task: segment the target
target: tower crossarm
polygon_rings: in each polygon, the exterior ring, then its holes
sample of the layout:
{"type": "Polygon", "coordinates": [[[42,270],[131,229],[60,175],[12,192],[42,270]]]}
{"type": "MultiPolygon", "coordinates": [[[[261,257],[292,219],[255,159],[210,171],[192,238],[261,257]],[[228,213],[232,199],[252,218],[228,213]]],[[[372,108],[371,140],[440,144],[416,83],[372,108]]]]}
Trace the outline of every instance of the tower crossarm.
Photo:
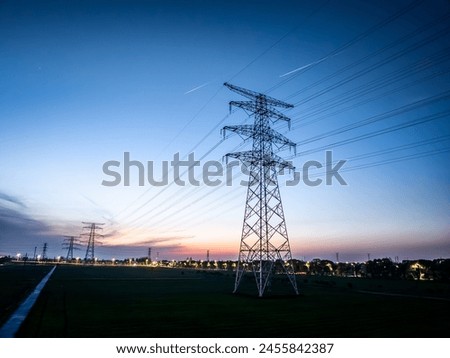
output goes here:
{"type": "Polygon", "coordinates": [[[231,90],[241,95],[250,99],[255,100],[259,98],[263,99],[267,104],[278,107],[289,108],[293,108],[294,106],[293,105],[260,93],[253,91],[227,83],[224,83],[224,87],[225,86],[231,90]]]}
{"type": "Polygon", "coordinates": [[[83,228],[90,229],[92,228],[92,225],[94,225],[93,227],[96,229],[104,230],[103,229],[101,226],[105,224],[103,223],[86,222],[82,222],[82,224],[88,225],[83,227],[83,228]]]}
{"type": "Polygon", "coordinates": [[[289,125],[290,121],[290,118],[286,116],[282,113],[274,108],[265,107],[263,108],[253,101],[229,101],[230,108],[233,106],[249,111],[253,113],[257,113],[276,120],[283,120],[288,122],[289,125]]]}
{"type": "Polygon", "coordinates": [[[240,135],[250,137],[254,137],[255,131],[254,125],[234,125],[230,126],[227,126],[223,127],[222,132],[225,139],[225,136],[227,131],[236,133],[240,135]]]}
{"type": "MultiPolygon", "coordinates": [[[[251,138],[255,138],[259,133],[254,125],[233,125],[231,126],[227,126],[223,127],[222,131],[224,139],[227,131],[236,133],[242,136],[245,136],[251,138]]],[[[265,132],[267,140],[271,141],[271,142],[280,146],[280,149],[284,147],[288,147],[296,149],[296,143],[290,140],[286,137],[278,132],[268,127],[265,132]]]]}
{"type": "Polygon", "coordinates": [[[270,139],[271,142],[279,145],[282,147],[289,147],[294,149],[295,152],[296,148],[296,143],[295,143],[280,133],[270,128],[268,131],[268,135],[270,139]]]}
{"type": "Polygon", "coordinates": [[[274,154],[272,154],[272,165],[280,168],[280,170],[284,169],[295,170],[295,168],[292,164],[291,162],[285,160],[278,156],[274,154]]]}
{"type": "Polygon", "coordinates": [[[238,159],[247,165],[254,165],[258,164],[260,160],[256,154],[255,155],[254,151],[250,150],[251,151],[244,151],[231,153],[227,153],[225,156],[227,162],[228,162],[228,158],[233,158],[238,159]]]}
{"type": "Polygon", "coordinates": [[[228,153],[225,156],[226,159],[233,158],[241,160],[244,164],[249,165],[261,165],[265,167],[279,167],[281,171],[281,169],[287,169],[294,170],[295,168],[291,163],[274,154],[270,155],[264,155],[262,158],[259,153],[252,150],[248,151],[244,151],[240,152],[228,153]]]}

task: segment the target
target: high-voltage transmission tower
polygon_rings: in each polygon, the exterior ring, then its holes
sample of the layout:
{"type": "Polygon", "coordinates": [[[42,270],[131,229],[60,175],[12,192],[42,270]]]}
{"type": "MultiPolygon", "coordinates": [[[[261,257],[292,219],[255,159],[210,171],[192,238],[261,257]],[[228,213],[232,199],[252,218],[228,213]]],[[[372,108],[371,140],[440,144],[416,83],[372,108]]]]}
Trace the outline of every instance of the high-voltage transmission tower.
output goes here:
{"type": "Polygon", "coordinates": [[[47,254],[48,244],[46,243],[43,244],[42,255],[42,260],[45,260],[47,258],[47,254]]]}
{"type": "Polygon", "coordinates": [[[88,236],[88,243],[84,260],[86,264],[86,262],[90,261],[94,263],[95,261],[95,245],[101,243],[97,241],[97,238],[102,237],[104,236],[102,235],[97,233],[97,230],[102,230],[101,225],[104,225],[104,223],[85,222],[81,222],[87,226],[82,227],[84,228],[82,229],[89,229],[89,232],[84,233],[81,235],[86,236],[88,236]]]}
{"type": "Polygon", "coordinates": [[[242,161],[249,169],[249,177],[239,256],[236,272],[234,292],[238,290],[242,277],[247,270],[253,271],[259,296],[262,297],[270,284],[273,274],[277,271],[281,271],[286,274],[295,293],[298,294],[298,290],[294,270],[286,225],[279,188],[277,176],[279,172],[285,169],[294,170],[293,165],[274,154],[274,149],[295,148],[296,144],[271,128],[271,122],[282,120],[287,122],[290,128],[290,119],[274,107],[292,108],[292,105],[259,93],[225,83],[227,88],[251,100],[248,101],[231,101],[228,105],[241,108],[255,115],[254,124],[250,125],[242,125],[226,126],[222,129],[224,137],[227,131],[236,133],[242,136],[253,139],[253,145],[252,150],[225,154],[227,158],[236,158],[242,161]]]}
{"type": "Polygon", "coordinates": [[[67,238],[65,240],[64,238],[63,247],[64,249],[68,249],[67,250],[66,260],[73,260],[73,251],[76,250],[80,250],[79,246],[81,245],[80,241],[74,236],[63,236],[67,238]]]}

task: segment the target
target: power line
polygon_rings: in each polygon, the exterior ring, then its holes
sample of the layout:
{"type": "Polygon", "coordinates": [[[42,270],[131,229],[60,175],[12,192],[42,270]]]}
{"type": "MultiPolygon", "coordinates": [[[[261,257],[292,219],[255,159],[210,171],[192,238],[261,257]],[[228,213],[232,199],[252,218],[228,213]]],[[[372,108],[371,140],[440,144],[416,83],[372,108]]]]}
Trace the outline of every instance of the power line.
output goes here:
{"type": "MultiPolygon", "coordinates": [[[[140,216],[127,223],[132,224],[140,220],[149,215],[155,211],[158,210],[157,214],[152,217],[154,217],[159,215],[166,210],[160,208],[162,207],[154,206],[140,216]]],[[[219,146],[226,138],[226,137],[221,140],[209,150],[201,157],[200,156],[199,161],[203,160],[207,156],[219,146]]],[[[163,192],[168,189],[175,184],[175,182],[171,182],[163,189],[159,192],[154,195],[147,203],[153,201],[163,192]]],[[[179,199],[177,195],[173,195],[164,203],[171,207],[170,201],[178,201],[179,199]]],[[[194,165],[190,165],[184,172],[180,174],[180,177],[187,173],[194,168],[194,165]]],[[[128,217],[135,212],[143,208],[146,205],[142,205],[138,208],[136,210],[128,216],[128,217]]],[[[178,190],[186,189],[186,187],[182,187],[178,190]]],[[[242,145],[238,145],[235,150],[241,146],[242,145]]],[[[187,195],[191,195],[188,192],[187,195]]],[[[195,179],[198,180],[198,177],[195,179]]],[[[199,188],[202,189],[203,187],[199,188]]]]}
{"type": "Polygon", "coordinates": [[[321,96],[358,78],[399,58],[423,46],[428,45],[433,41],[448,34],[450,31],[450,27],[447,28],[436,33],[410,46],[405,49],[375,63],[367,68],[358,71],[350,76],[335,83],[311,95],[306,97],[299,101],[294,104],[296,105],[301,105],[306,103],[321,96]]]}
{"type": "Polygon", "coordinates": [[[303,145],[311,143],[326,138],[352,130],[368,125],[412,111],[422,107],[428,106],[442,101],[450,98],[450,91],[446,91],[446,92],[411,103],[389,111],[356,122],[312,137],[308,139],[298,142],[297,145],[303,145]]]}
{"type": "MultiPolygon", "coordinates": [[[[117,214],[113,217],[116,218],[120,216],[120,215],[130,208],[140,199],[144,196],[150,191],[152,187],[149,187],[145,192],[140,195],[135,199],[127,206],[117,214]]],[[[213,130],[209,131],[208,134],[203,137],[193,148],[194,151],[196,147],[197,147],[217,128],[228,118],[230,114],[226,114],[214,127],[213,130]]],[[[148,204],[148,200],[141,205],[126,216],[127,217],[129,217],[144,207],[148,204]]],[[[209,153],[217,147],[220,142],[212,146],[206,153],[209,153]]],[[[168,174],[172,173],[172,167],[170,171],[168,174]]]]}
{"type": "MultiPolygon", "coordinates": [[[[209,137],[210,133],[214,132],[213,131],[212,129],[205,137],[202,138],[206,138],[209,137]]],[[[141,218],[145,217],[145,215],[143,216],[141,215],[140,219],[143,219],[141,218]]],[[[150,199],[152,200],[155,198],[150,199]]],[[[216,190],[215,188],[214,190],[216,190]]]]}
{"type": "Polygon", "coordinates": [[[432,121],[447,117],[450,115],[450,111],[445,111],[443,112],[419,118],[415,120],[381,129],[377,130],[367,133],[356,136],[351,138],[339,141],[312,149],[301,152],[295,155],[289,157],[289,159],[293,159],[293,158],[314,153],[328,149],[334,148],[363,140],[377,136],[382,135],[396,131],[415,126],[432,121]]]}
{"type": "MultiPolygon", "coordinates": [[[[391,158],[387,158],[373,162],[369,163],[364,163],[340,169],[339,172],[341,173],[371,168],[380,166],[390,164],[412,160],[446,153],[450,153],[450,147],[445,147],[447,148],[433,149],[422,152],[411,154],[404,155],[399,157],[391,158]]],[[[322,172],[320,173],[314,173],[309,175],[309,178],[320,177],[325,176],[327,172],[322,172]]]]}
{"type": "MultiPolygon", "coordinates": [[[[450,135],[446,135],[427,139],[428,140],[417,141],[392,147],[374,151],[369,152],[348,157],[346,159],[347,162],[359,161],[388,154],[392,154],[421,147],[433,145],[440,143],[446,142],[450,140],[450,135]]],[[[442,148],[435,148],[430,151],[436,151],[438,154],[442,151],[448,150],[450,147],[446,147],[442,148]]],[[[310,177],[322,176],[326,174],[326,172],[317,173],[309,174],[310,177]]],[[[384,161],[396,160],[403,157],[399,157],[395,158],[385,158],[379,161],[381,162],[384,161]]],[[[404,155],[405,158],[410,158],[414,159],[413,156],[417,154],[423,154],[421,153],[413,153],[411,154],[404,155]]],[[[323,162],[321,162],[322,167],[311,167],[319,170],[327,164],[323,162]]],[[[360,166],[365,168],[366,165],[370,165],[372,163],[364,163],[360,166]]],[[[343,168],[339,171],[347,171],[347,168],[343,168]]],[[[336,161],[330,164],[335,164],[339,161],[336,161]]],[[[429,149],[426,153],[430,152],[429,149]]]]}
{"type": "Polygon", "coordinates": [[[331,0],[327,0],[311,12],[302,23],[296,26],[286,33],[267,48],[236,73],[225,81],[228,83],[232,81],[239,75],[247,69],[258,60],[265,55],[277,45],[290,35],[306,24],[309,20],[322,10],[331,0]]]}
{"type": "Polygon", "coordinates": [[[343,73],[348,70],[353,69],[365,62],[372,59],[377,56],[390,49],[395,47],[416,36],[444,22],[450,17],[449,12],[444,15],[436,20],[434,20],[416,29],[412,32],[407,34],[383,47],[353,62],[347,65],[335,72],[324,77],[301,89],[286,97],[286,101],[309,90],[343,73]]]}
{"type": "MultiPolygon", "coordinates": [[[[423,0],[416,0],[404,7],[399,10],[385,19],[372,26],[365,31],[359,34],[341,46],[333,50],[323,57],[330,58],[342,52],[351,46],[367,37],[376,31],[389,24],[390,23],[395,21],[405,14],[418,6],[424,2],[423,0]]],[[[312,65],[286,79],[266,90],[266,93],[269,93],[304,73],[315,67],[317,65],[312,65]]]]}
{"type": "MultiPolygon", "coordinates": [[[[301,114],[301,121],[318,114],[322,113],[346,103],[352,100],[363,96],[412,76],[423,72],[426,70],[448,61],[449,58],[450,48],[439,51],[432,55],[420,59],[414,63],[400,70],[394,70],[369,82],[363,84],[343,93],[340,93],[335,96],[313,105],[296,114],[293,114],[294,117],[301,114]]],[[[401,85],[398,90],[405,89],[418,83],[434,78],[438,75],[448,73],[448,70],[441,70],[423,78],[417,79],[410,83],[401,85]]],[[[388,94],[393,93],[392,89],[384,93],[388,94]]],[[[380,95],[375,99],[384,96],[380,95]]],[[[294,120],[296,123],[298,120],[294,120]]]]}
{"type": "MultiPolygon", "coordinates": [[[[416,120],[372,132],[367,133],[360,136],[348,139],[328,145],[325,145],[308,151],[304,151],[289,158],[292,159],[300,155],[304,155],[313,153],[362,140],[383,134],[417,125],[446,116],[448,112],[444,112],[442,113],[416,119],[416,120]]],[[[340,129],[341,132],[357,128],[374,122],[374,119],[381,120],[397,114],[405,113],[408,110],[416,109],[421,106],[429,105],[429,104],[443,99],[449,94],[445,93],[443,94],[419,101],[413,103],[395,110],[384,113],[358,122],[358,124],[353,124],[340,129]]],[[[153,218],[158,216],[167,211],[156,206],[149,211],[140,216],[137,220],[141,219],[158,209],[158,212],[153,218]]],[[[174,196],[172,197],[178,202],[183,202],[184,198],[192,199],[192,193],[188,192],[182,197],[174,196]]],[[[193,203],[190,203],[178,209],[175,213],[181,212],[190,207],[193,203]]],[[[213,194],[215,189],[209,191],[206,195],[201,198],[202,200],[207,197],[213,194]]],[[[326,135],[322,135],[322,139],[331,135],[338,134],[334,131],[331,133],[327,133],[326,135]]],[[[159,224],[165,221],[169,216],[164,217],[166,218],[158,220],[155,224],[159,224]]],[[[300,142],[296,144],[304,144],[304,142],[300,142]]],[[[167,206],[171,209],[171,204],[167,206]]],[[[221,186],[225,186],[224,182],[221,186]]]]}
{"type": "MultiPolygon", "coordinates": [[[[262,52],[253,59],[237,72],[226,81],[229,82],[235,78],[248,68],[254,63],[266,54],[291,34],[303,26],[309,20],[325,7],[329,2],[331,0],[327,0],[322,4],[312,11],[301,24],[296,26],[286,33],[262,52]]],[[[194,116],[190,119],[170,142],[164,147],[163,151],[169,147],[181,134],[192,123],[194,119],[198,117],[209,104],[218,94],[222,89],[221,85],[218,90],[207,101],[194,116]]],[[[211,129],[199,142],[195,145],[193,150],[197,147],[223,123],[228,117],[231,113],[226,116],[211,129]]],[[[133,205],[141,198],[149,192],[150,188],[140,195],[131,203],[117,214],[113,217],[116,217],[127,210],[133,205]]],[[[148,202],[144,203],[144,207],[145,206],[148,202]]]]}
{"type": "MultiPolygon", "coordinates": [[[[295,130],[320,121],[325,119],[329,119],[338,114],[344,113],[349,110],[352,110],[358,107],[380,99],[389,95],[399,92],[416,85],[430,80],[439,77],[441,78],[450,74],[450,69],[433,73],[428,76],[410,82],[376,95],[372,97],[360,100],[345,107],[338,109],[331,113],[326,113],[328,110],[338,107],[340,105],[350,101],[350,99],[343,101],[338,104],[332,104],[328,106],[324,106],[320,109],[312,113],[308,113],[303,116],[297,120],[293,120],[293,124],[299,122],[298,126],[292,126],[291,130],[295,130]],[[307,121],[305,120],[312,117],[313,119],[307,121]],[[317,115],[326,112],[322,115],[317,117],[317,115]]],[[[325,101],[322,103],[326,103],[329,101],[325,101]]]]}

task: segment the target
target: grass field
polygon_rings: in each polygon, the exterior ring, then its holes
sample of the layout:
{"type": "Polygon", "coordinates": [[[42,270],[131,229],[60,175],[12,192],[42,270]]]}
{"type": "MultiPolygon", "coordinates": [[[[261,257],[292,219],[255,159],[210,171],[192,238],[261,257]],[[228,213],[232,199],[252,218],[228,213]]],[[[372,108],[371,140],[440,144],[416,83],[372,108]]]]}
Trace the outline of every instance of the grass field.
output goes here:
{"type": "MultiPolygon", "coordinates": [[[[170,269],[156,269],[137,267],[87,267],[59,266],[56,270],[18,333],[19,337],[450,337],[450,288],[448,284],[433,282],[377,280],[310,276],[298,277],[302,295],[291,296],[288,291],[262,299],[257,298],[253,288],[254,282],[250,277],[243,282],[243,294],[231,294],[234,279],[231,273],[170,269]]],[[[4,280],[13,270],[7,273],[4,267],[0,267],[1,286],[14,284],[13,280],[4,280]]],[[[35,267],[37,277],[43,276],[42,267],[35,267]]],[[[273,286],[274,290],[283,283],[277,279],[273,286]]]]}
{"type": "Polygon", "coordinates": [[[18,306],[23,299],[32,292],[35,287],[46,274],[50,271],[51,267],[49,266],[43,266],[5,265],[0,267],[0,286],[1,290],[0,299],[0,326],[5,322],[18,306]]]}

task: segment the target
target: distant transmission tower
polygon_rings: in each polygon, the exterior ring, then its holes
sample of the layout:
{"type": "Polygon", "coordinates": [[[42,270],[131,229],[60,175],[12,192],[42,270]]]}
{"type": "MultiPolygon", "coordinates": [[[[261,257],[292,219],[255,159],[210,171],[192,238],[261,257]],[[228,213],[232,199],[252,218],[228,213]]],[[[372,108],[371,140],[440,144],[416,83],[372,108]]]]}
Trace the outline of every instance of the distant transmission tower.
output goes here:
{"type": "Polygon", "coordinates": [[[88,225],[83,227],[83,229],[89,229],[89,233],[85,233],[81,234],[84,236],[88,236],[88,243],[86,251],[85,260],[84,258],[85,262],[86,262],[90,261],[95,262],[95,247],[96,243],[101,244],[95,240],[99,237],[103,237],[104,236],[99,234],[98,235],[97,230],[102,230],[101,225],[104,225],[104,223],[85,222],[81,222],[86,225],[88,225]]]}
{"type": "Polygon", "coordinates": [[[226,154],[226,159],[230,157],[239,159],[250,169],[244,218],[236,276],[234,292],[238,290],[240,283],[245,271],[252,270],[255,278],[259,296],[262,297],[275,271],[281,269],[287,276],[296,294],[298,293],[287,231],[277,177],[278,172],[285,169],[294,169],[293,165],[274,154],[273,148],[274,144],[278,150],[288,147],[295,149],[296,144],[271,128],[271,121],[284,120],[290,124],[290,119],[273,107],[292,108],[292,105],[256,92],[225,83],[227,88],[250,99],[250,101],[230,101],[230,107],[235,106],[253,113],[255,117],[253,125],[224,126],[223,135],[228,131],[236,133],[253,139],[253,150],[226,154]]]}
{"type": "Polygon", "coordinates": [[[42,260],[45,260],[47,258],[47,254],[48,244],[46,243],[43,244],[42,256],[42,260]]]}
{"type": "Polygon", "coordinates": [[[66,260],[73,260],[73,252],[74,250],[78,250],[80,249],[79,247],[81,244],[79,240],[74,236],[63,236],[67,238],[65,240],[64,238],[63,247],[65,249],[67,249],[66,260]]]}

